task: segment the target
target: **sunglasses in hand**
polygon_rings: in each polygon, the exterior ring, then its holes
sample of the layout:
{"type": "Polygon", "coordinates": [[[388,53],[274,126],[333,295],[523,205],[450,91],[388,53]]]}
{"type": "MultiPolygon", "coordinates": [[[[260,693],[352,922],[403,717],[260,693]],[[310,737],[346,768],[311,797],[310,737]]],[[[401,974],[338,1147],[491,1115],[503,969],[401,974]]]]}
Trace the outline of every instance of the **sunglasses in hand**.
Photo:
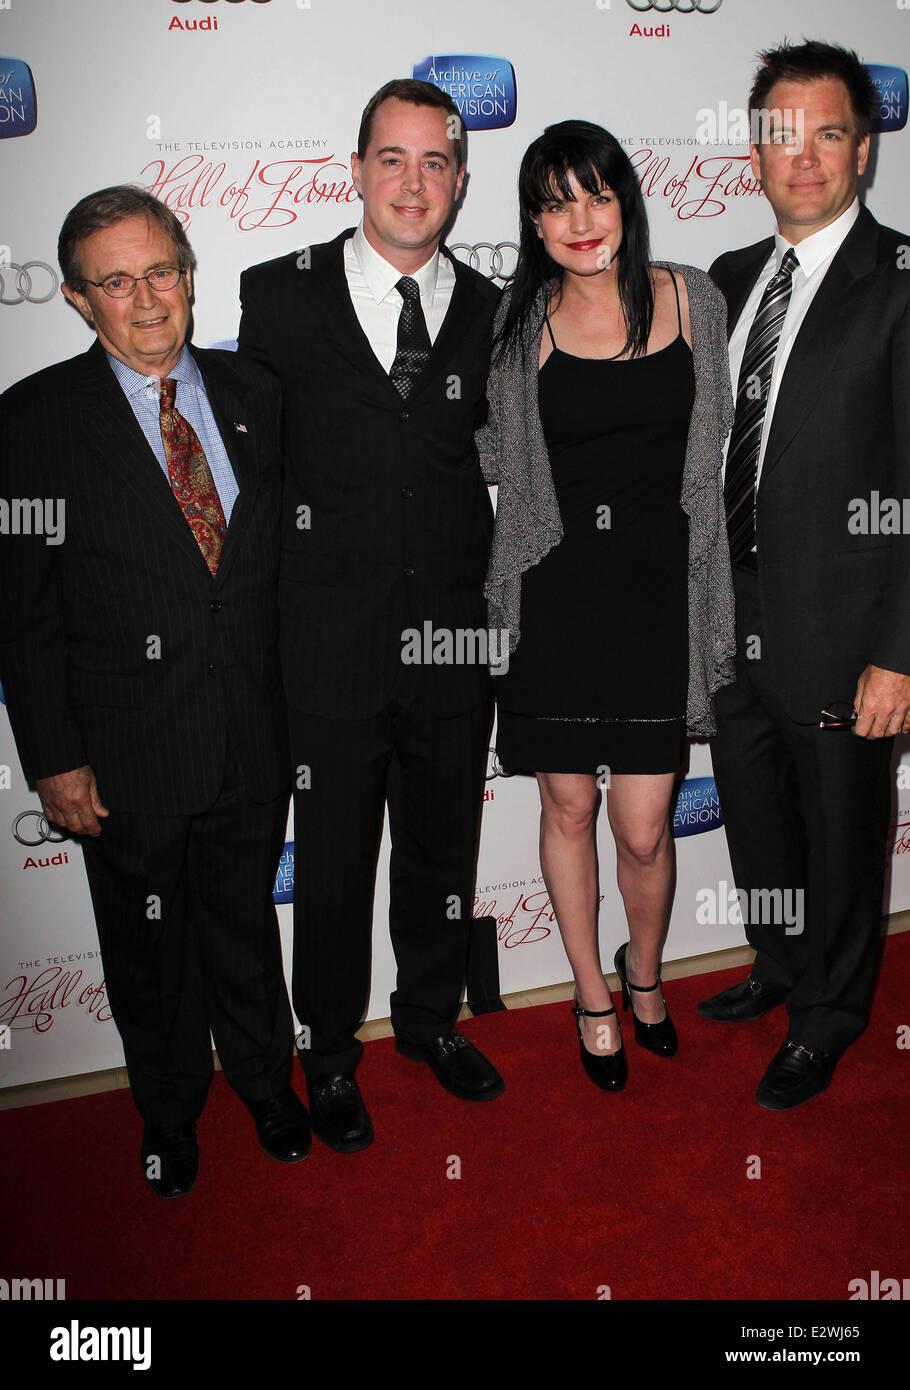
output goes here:
{"type": "Polygon", "coordinates": [[[857,713],[852,703],[847,701],[833,701],[821,710],[818,727],[825,729],[835,729],[852,728],[857,720],[857,713]]]}

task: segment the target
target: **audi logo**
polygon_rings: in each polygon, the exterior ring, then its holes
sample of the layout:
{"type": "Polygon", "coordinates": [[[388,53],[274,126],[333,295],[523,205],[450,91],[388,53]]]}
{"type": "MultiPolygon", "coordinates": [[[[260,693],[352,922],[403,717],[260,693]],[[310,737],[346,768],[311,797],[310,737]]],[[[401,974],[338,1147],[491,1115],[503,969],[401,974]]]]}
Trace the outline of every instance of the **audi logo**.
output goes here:
{"type": "Polygon", "coordinates": [[[506,772],[503,767],[494,748],[488,748],[487,769],[485,775],[485,780],[492,780],[497,777],[512,777],[514,773],[506,772]]]}
{"type": "Polygon", "coordinates": [[[32,260],[21,265],[14,263],[0,264],[0,305],[16,305],[27,301],[34,304],[47,303],[57,291],[59,283],[57,275],[53,268],[45,262],[32,260]],[[40,294],[35,293],[35,282],[30,270],[36,267],[47,274],[51,287],[46,293],[40,294]],[[8,291],[14,284],[16,291],[15,296],[10,297],[8,291]]]}
{"type": "Polygon", "coordinates": [[[494,245],[490,243],[462,244],[453,245],[448,249],[454,254],[465,253],[458,258],[473,269],[481,271],[487,278],[507,280],[514,278],[519,248],[515,243],[505,242],[494,245]]]}
{"type": "Polygon", "coordinates": [[[41,811],[32,810],[19,814],[13,824],[12,833],[17,842],[26,847],[35,847],[43,843],[58,843],[68,838],[65,832],[52,828],[41,811]]]}
{"type": "Polygon", "coordinates": [[[641,12],[652,10],[661,13],[667,13],[674,11],[681,13],[690,13],[696,11],[707,14],[717,12],[723,0],[717,0],[712,4],[707,3],[703,0],[644,0],[644,4],[636,0],[627,0],[628,4],[635,10],[641,12]]]}

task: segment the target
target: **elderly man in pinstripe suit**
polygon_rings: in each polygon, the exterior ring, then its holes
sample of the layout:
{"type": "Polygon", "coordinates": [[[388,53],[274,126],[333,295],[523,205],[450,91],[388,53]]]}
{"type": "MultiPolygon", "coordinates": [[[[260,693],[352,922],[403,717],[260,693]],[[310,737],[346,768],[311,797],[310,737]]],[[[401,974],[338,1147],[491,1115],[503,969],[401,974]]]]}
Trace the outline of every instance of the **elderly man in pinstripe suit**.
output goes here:
{"type": "Polygon", "coordinates": [[[66,296],[97,334],[88,352],[37,373],[12,388],[0,401],[5,451],[0,490],[6,497],[62,499],[66,530],[60,545],[34,534],[5,537],[0,552],[0,670],[21,761],[49,820],[82,838],[112,1011],[122,1039],[134,1099],[145,1123],[141,1151],[145,1177],[159,1196],[176,1197],[191,1188],[199,1166],[195,1127],[212,1073],[211,1031],[226,1075],[253,1115],[261,1145],[272,1158],[294,1163],[309,1152],[309,1118],[290,1084],[293,1036],[271,889],[283,842],[288,800],[285,718],[277,650],[278,388],[267,372],[228,353],[189,347],[193,255],[181,225],[169,209],[142,190],[121,186],[84,197],[65,219],[58,248],[66,296]]]}

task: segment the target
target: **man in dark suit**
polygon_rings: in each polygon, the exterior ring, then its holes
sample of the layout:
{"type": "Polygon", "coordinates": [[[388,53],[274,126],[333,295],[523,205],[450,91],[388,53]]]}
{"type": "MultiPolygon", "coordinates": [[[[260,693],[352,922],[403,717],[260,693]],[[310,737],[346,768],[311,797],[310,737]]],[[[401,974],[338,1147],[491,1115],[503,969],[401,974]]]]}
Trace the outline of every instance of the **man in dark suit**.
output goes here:
{"type": "Polygon", "coordinates": [[[47,818],[82,840],[111,1008],[122,1039],[134,1100],[143,1118],[142,1160],[146,1179],[160,1196],[176,1197],[191,1188],[199,1166],[195,1126],[212,1073],[211,1029],[222,1068],[252,1113],[263,1148],[274,1158],[291,1163],[305,1157],[310,1144],[307,1114],[289,1083],[294,1039],[271,889],[283,842],[288,799],[287,750],[277,642],[277,567],[279,496],[279,390],[268,374],[228,353],[189,347],[193,254],[177,217],[140,188],[115,187],[87,196],[66,216],[58,248],[66,296],[98,335],[88,352],[26,378],[2,397],[3,491],[9,497],[58,499],[66,526],[59,545],[34,534],[3,538],[1,563],[0,672],[24,772],[35,785],[47,818]]]}
{"type": "Polygon", "coordinates": [[[451,99],[429,83],[402,79],[382,87],[365,109],[352,168],[363,205],[363,224],[328,242],[249,269],[241,279],[240,351],[272,368],[284,385],[286,475],[281,545],[281,652],[290,717],[296,847],[293,997],[307,1045],[301,1049],[315,1133],[338,1152],[353,1152],[372,1142],[372,1126],[353,1073],[363,1049],[355,1036],[368,999],[373,883],[385,804],[391,826],[390,930],[399,971],[390,1011],[400,1053],[429,1063],[444,1086],[463,1099],[488,1100],[504,1089],[498,1073],[454,1027],[464,979],[482,780],[490,720],[490,681],[481,651],[459,664],[439,660],[436,634],[477,632],[486,626],[482,590],[492,533],[492,512],[472,438],[482,410],[496,291],[483,277],[458,262],[439,244],[464,178],[461,121],[451,99]]]}
{"type": "Polygon", "coordinates": [[[892,736],[910,727],[910,539],[878,525],[878,500],[910,496],[910,277],[903,267],[908,238],[879,224],[856,197],[857,179],[866,167],[876,91],[855,53],[833,45],[809,42],[764,53],[749,100],[753,118],[768,122],[752,148],[752,165],[776,216],[776,235],[718,260],[710,271],[728,300],[732,380],[738,384],[736,417],[726,457],[725,488],[737,603],[737,681],[717,696],[718,731],[712,751],[736,883],[749,905],[747,935],[757,954],[749,978],[700,1005],[703,1016],[720,1021],[750,1020],[786,1002],[789,1031],[758,1087],[757,1101],[768,1109],[791,1109],[825,1090],[843,1053],[867,1023],[876,972],[889,812],[892,736]]]}

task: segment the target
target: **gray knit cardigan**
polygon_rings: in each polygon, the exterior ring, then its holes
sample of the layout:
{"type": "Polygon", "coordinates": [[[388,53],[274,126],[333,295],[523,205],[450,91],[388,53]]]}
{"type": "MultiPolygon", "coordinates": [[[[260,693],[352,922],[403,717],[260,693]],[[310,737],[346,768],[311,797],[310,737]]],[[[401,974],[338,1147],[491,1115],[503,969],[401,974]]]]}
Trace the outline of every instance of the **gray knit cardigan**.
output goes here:
{"type": "MultiPolygon", "coordinates": [[[[696,387],[679,500],[689,522],[688,581],[689,648],[687,734],[703,738],[716,732],[712,698],[717,689],[733,681],[735,642],[733,594],[721,475],[724,442],[733,422],[733,409],[727,348],[725,300],[707,274],[695,267],[666,262],[654,262],[683,275],[688,293],[696,387]]],[[[489,628],[509,631],[509,652],[514,651],[520,639],[521,575],[563,539],[563,530],[538,409],[537,381],[543,312],[547,290],[543,288],[530,316],[531,324],[541,322],[540,331],[527,330],[524,338],[526,370],[517,354],[493,367],[488,384],[489,419],[475,436],[485,479],[498,485],[496,525],[485,587],[489,628]]],[[[496,328],[501,323],[508,303],[506,288],[497,311],[496,328]]]]}

